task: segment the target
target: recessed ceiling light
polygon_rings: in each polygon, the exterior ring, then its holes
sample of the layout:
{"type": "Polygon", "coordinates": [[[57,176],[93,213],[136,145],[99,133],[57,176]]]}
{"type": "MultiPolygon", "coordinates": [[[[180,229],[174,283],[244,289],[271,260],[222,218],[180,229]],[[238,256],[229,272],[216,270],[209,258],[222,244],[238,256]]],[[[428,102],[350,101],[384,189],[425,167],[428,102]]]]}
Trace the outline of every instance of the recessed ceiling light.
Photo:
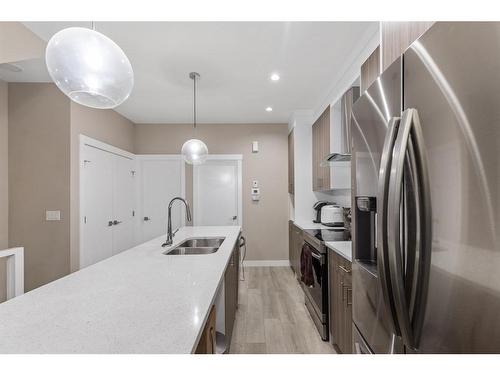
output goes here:
{"type": "Polygon", "coordinates": [[[278,81],[280,78],[281,77],[277,74],[275,73],[271,75],[270,79],[273,81],[278,81]]]}
{"type": "Polygon", "coordinates": [[[272,107],[268,107],[264,110],[268,112],[272,112],[273,110],[273,108],[272,107]]]}

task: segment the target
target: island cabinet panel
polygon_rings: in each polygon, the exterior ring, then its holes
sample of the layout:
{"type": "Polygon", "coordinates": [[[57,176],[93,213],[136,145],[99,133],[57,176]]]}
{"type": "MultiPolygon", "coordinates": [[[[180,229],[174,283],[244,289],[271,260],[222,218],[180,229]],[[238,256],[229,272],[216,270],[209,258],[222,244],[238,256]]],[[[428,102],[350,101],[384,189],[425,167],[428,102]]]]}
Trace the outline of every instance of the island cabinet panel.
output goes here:
{"type": "Polygon", "coordinates": [[[313,191],[322,191],[330,189],[330,168],[322,167],[321,163],[326,156],[330,153],[330,106],[328,106],[312,126],[312,181],[313,191]]]}
{"type": "Polygon", "coordinates": [[[239,247],[240,241],[237,241],[226,270],[224,280],[225,302],[225,333],[228,352],[230,346],[238,304],[239,263],[239,247]]]}
{"type": "Polygon", "coordinates": [[[197,354],[216,354],[216,315],[215,306],[212,307],[199,340],[198,345],[195,352],[197,354]]]}
{"type": "Polygon", "coordinates": [[[345,354],[352,353],[352,287],[351,262],[332,251],[329,254],[329,274],[330,286],[329,290],[330,296],[330,314],[329,318],[330,328],[331,342],[337,347],[340,352],[345,354]]]}

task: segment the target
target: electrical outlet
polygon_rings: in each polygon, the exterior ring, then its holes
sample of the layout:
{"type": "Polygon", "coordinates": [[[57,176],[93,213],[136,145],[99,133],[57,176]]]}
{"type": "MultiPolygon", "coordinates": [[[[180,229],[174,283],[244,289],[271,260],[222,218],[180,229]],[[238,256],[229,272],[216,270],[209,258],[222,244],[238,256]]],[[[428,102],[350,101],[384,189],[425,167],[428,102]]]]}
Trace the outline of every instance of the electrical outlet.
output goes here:
{"type": "Polygon", "coordinates": [[[46,221],[60,221],[61,219],[61,215],[60,210],[55,210],[57,211],[46,211],[46,221]]]}

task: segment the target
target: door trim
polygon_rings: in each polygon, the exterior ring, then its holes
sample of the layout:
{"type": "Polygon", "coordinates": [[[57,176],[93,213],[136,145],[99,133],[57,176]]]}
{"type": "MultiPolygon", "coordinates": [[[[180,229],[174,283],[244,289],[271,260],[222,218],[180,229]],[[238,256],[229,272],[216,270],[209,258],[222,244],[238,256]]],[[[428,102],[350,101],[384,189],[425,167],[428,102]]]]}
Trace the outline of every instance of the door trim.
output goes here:
{"type": "MultiPolygon", "coordinates": [[[[186,198],[186,184],[185,163],[181,154],[136,154],[136,169],[139,175],[136,181],[136,204],[138,208],[138,213],[136,221],[136,238],[142,241],[143,235],[143,228],[141,224],[141,219],[144,215],[143,192],[142,177],[140,174],[142,174],[142,161],[179,161],[181,168],[181,177],[180,175],[181,183],[181,197],[186,198]]],[[[181,215],[181,226],[185,226],[186,222],[185,215],[181,215]]]]}
{"type": "MultiPolygon", "coordinates": [[[[243,224],[242,215],[243,217],[242,200],[242,166],[243,154],[208,154],[206,161],[237,161],[237,175],[238,173],[237,181],[238,185],[237,192],[238,197],[237,198],[238,202],[237,203],[238,210],[237,215],[237,225],[242,226],[243,224]]],[[[193,225],[198,225],[197,215],[199,203],[198,189],[195,188],[195,182],[198,178],[199,168],[201,166],[193,165],[193,211],[194,209],[193,225]]]]}
{"type": "Polygon", "coordinates": [[[76,271],[81,269],[81,263],[83,244],[83,235],[82,237],[84,223],[83,206],[83,187],[84,183],[83,178],[83,174],[84,162],[82,158],[84,147],[92,147],[102,151],[106,152],[135,161],[136,157],[134,154],[96,139],[80,134],[79,137],[79,146],[78,161],[79,165],[78,176],[78,218],[79,222],[78,231],[78,251],[70,251],[70,264],[74,264],[77,265],[76,271]],[[77,261],[72,260],[73,257],[77,257],[77,261]]]}
{"type": "MultiPolygon", "coordinates": [[[[83,146],[88,146],[92,147],[120,156],[133,160],[135,159],[136,155],[127,151],[90,137],[81,134],[79,135],[80,141],[80,152],[83,146]]],[[[81,157],[81,152],[80,155],[81,157]]]]}

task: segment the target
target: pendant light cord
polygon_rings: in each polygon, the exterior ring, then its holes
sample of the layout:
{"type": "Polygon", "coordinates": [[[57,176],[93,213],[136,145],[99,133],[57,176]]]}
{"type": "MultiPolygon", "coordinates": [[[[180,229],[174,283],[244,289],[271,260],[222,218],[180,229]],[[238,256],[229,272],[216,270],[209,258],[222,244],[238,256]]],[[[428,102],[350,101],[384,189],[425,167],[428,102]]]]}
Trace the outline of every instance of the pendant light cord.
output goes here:
{"type": "Polygon", "coordinates": [[[194,125],[194,129],[196,129],[196,124],[197,120],[196,115],[196,78],[197,78],[195,74],[193,79],[194,89],[194,101],[193,111],[194,125]]]}

